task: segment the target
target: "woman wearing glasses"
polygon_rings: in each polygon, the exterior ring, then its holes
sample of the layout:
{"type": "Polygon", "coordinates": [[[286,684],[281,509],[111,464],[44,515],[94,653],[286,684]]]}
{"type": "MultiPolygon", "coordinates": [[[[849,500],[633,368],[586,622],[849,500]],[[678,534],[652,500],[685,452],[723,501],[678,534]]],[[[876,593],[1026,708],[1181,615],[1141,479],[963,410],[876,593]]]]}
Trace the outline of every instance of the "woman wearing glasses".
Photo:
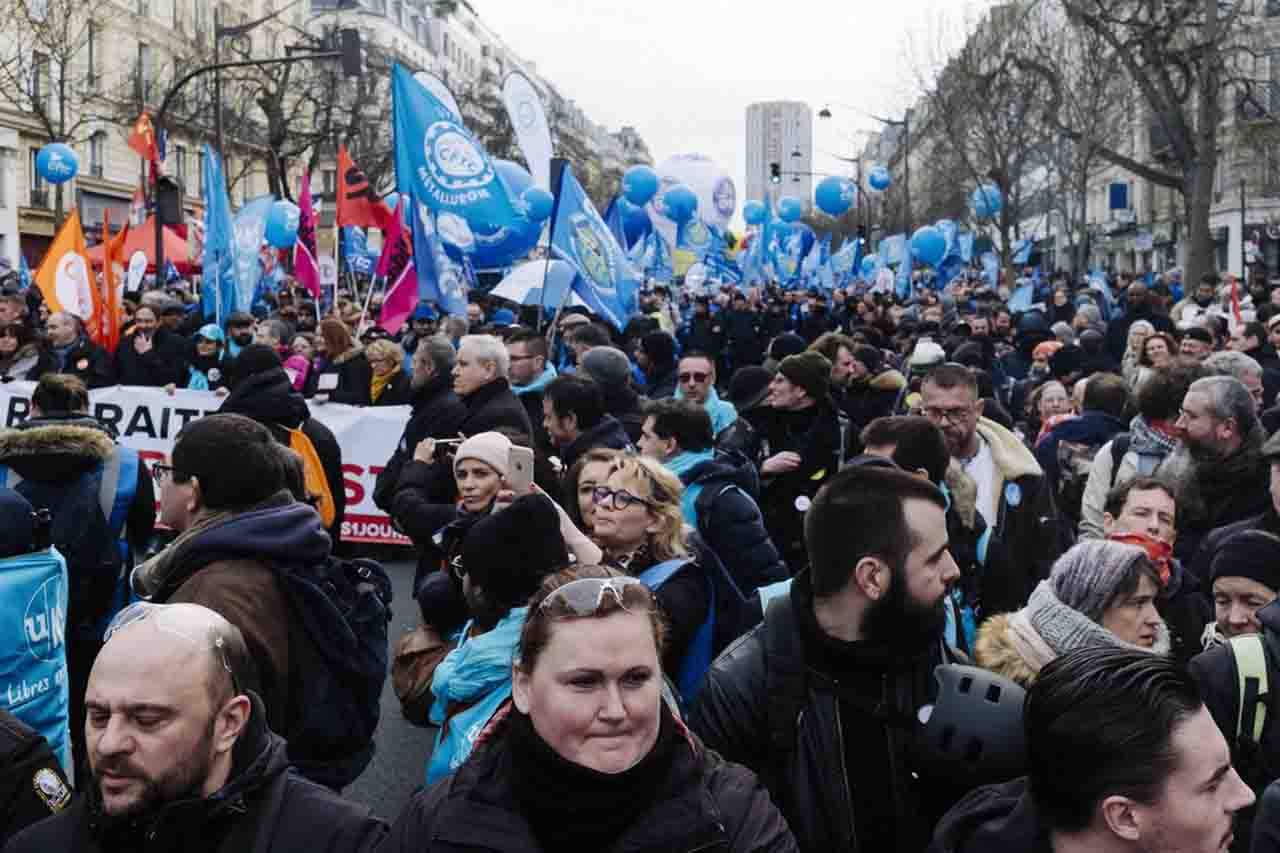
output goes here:
{"type": "Polygon", "coordinates": [[[548,577],[529,603],[513,672],[512,703],[500,711],[482,735],[474,754],[453,775],[415,796],[398,819],[382,849],[390,851],[485,849],[499,851],[642,849],[649,850],[715,850],[781,853],[798,849],[793,837],[762,785],[747,769],[723,761],[688,732],[663,701],[661,666],[666,631],[651,592],[635,579],[599,566],[580,566],[548,577]]]}
{"type": "Polygon", "coordinates": [[[595,489],[594,539],[604,552],[603,562],[639,579],[654,590],[668,625],[668,639],[663,660],[665,670],[676,684],[688,702],[712,656],[711,594],[706,575],[687,547],[681,504],[683,487],[679,479],[657,461],[633,455],[623,455],[615,462],[605,483],[595,489]]]}

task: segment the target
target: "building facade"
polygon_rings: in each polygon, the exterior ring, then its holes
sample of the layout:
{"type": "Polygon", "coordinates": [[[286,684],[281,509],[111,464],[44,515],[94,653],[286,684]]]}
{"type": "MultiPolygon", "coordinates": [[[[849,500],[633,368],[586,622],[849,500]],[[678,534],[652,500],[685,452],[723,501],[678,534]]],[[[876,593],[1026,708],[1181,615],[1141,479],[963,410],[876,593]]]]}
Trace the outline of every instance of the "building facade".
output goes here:
{"type": "Polygon", "coordinates": [[[812,205],[813,179],[813,112],[807,103],[792,101],[757,102],[748,106],[746,116],[746,199],[770,199],[776,204],[779,197],[792,196],[801,200],[807,209],[812,205]],[[777,163],[781,179],[780,183],[772,183],[772,165],[777,163]]]}

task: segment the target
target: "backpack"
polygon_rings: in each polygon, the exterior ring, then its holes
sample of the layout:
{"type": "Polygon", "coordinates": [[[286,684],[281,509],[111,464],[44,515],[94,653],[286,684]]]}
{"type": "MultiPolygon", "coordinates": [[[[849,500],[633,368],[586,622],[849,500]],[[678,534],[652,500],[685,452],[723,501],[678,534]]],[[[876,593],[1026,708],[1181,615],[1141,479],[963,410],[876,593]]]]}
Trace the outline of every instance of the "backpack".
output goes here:
{"type": "Polygon", "coordinates": [[[1055,497],[1055,503],[1061,511],[1075,522],[1079,522],[1083,499],[1090,472],[1101,443],[1083,442],[1061,439],[1057,442],[1056,453],[1058,467],[1057,490],[1055,497]]]}
{"type": "MultiPolygon", "coordinates": [[[[716,621],[716,585],[708,576],[709,605],[707,617],[695,633],[675,678],[676,686],[686,707],[692,705],[702,681],[702,677],[709,668],[714,658],[714,637],[716,621]]],[[[682,568],[692,562],[685,558],[677,558],[659,563],[639,574],[638,579],[654,594],[682,568]]],[[[708,574],[704,568],[704,578],[708,574]]]]}
{"type": "Polygon", "coordinates": [[[309,779],[337,790],[354,781],[371,761],[375,748],[373,737],[379,721],[382,690],[388,670],[388,632],[394,588],[382,565],[369,559],[344,560],[333,557],[311,566],[271,564],[289,611],[289,640],[291,653],[287,741],[290,763],[309,779]]]}
{"type": "MultiPolygon", "coordinates": [[[[1131,433],[1125,432],[1116,435],[1112,440],[1110,452],[1112,463],[1110,482],[1111,487],[1115,487],[1119,468],[1131,445],[1131,433]]],[[[1161,457],[1157,455],[1135,452],[1137,459],[1136,469],[1139,476],[1151,476],[1159,465],[1161,457]]]]}
{"type": "Polygon", "coordinates": [[[315,506],[326,529],[332,526],[336,518],[336,504],[325,473],[323,465],[313,443],[301,428],[288,428],[288,446],[302,458],[305,486],[307,493],[317,499],[315,506]]]}
{"type": "Polygon", "coordinates": [[[1261,634],[1250,634],[1231,638],[1228,642],[1237,666],[1239,689],[1239,705],[1235,736],[1237,741],[1246,738],[1256,744],[1260,743],[1266,720],[1267,704],[1269,691],[1266,648],[1261,634]]]}
{"type": "Polygon", "coordinates": [[[52,483],[25,479],[6,466],[0,465],[0,487],[8,486],[26,498],[36,510],[48,510],[52,520],[50,531],[51,541],[67,563],[69,582],[68,629],[102,627],[116,608],[118,591],[130,554],[124,528],[136,491],[140,460],[136,450],[117,445],[109,458],[90,469],[73,482],[52,483]]]}

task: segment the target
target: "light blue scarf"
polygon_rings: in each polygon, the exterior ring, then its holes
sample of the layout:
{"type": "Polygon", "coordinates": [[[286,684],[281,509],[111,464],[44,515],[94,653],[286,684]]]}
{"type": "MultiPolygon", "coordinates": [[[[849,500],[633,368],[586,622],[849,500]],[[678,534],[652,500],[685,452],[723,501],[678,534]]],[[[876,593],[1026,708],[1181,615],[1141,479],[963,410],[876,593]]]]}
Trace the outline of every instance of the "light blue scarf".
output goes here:
{"type": "MultiPolygon", "coordinates": [[[[714,451],[710,450],[696,452],[683,452],[664,463],[667,468],[683,480],[685,474],[704,462],[711,461],[714,457],[714,451]]],[[[686,484],[681,499],[681,510],[686,523],[696,528],[697,524],[696,509],[696,502],[702,488],[701,484],[686,484]]]]}
{"type": "Polygon", "coordinates": [[[511,390],[518,396],[530,393],[542,391],[549,383],[557,377],[557,372],[554,366],[547,364],[543,372],[530,383],[526,385],[512,385],[511,390]]]}
{"type": "MultiPolygon", "coordinates": [[[[738,416],[735,406],[731,403],[720,399],[714,386],[710,391],[704,406],[712,422],[712,434],[717,436],[736,421],[738,416]]],[[[677,388],[674,399],[681,400],[686,399],[682,388],[677,388]]]]}

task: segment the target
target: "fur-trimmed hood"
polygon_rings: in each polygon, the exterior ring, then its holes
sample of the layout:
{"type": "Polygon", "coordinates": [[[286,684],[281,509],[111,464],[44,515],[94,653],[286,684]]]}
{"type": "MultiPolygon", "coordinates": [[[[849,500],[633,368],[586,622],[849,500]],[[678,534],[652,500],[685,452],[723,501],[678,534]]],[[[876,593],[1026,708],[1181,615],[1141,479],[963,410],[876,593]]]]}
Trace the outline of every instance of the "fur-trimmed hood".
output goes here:
{"type": "Polygon", "coordinates": [[[891,368],[880,372],[870,379],[868,383],[869,387],[874,390],[899,392],[908,386],[905,376],[899,371],[891,368]]]}
{"type": "Polygon", "coordinates": [[[1005,481],[1015,480],[1027,476],[1043,477],[1043,470],[1033,455],[1014,433],[986,417],[981,417],[975,429],[990,449],[995,463],[1005,481]]]}
{"type": "Polygon", "coordinates": [[[25,479],[43,482],[58,482],[78,476],[88,469],[109,459],[115,446],[111,438],[101,427],[78,421],[63,421],[47,423],[34,423],[28,427],[0,431],[0,464],[10,467],[25,479]]]}
{"type": "Polygon", "coordinates": [[[952,458],[949,462],[946,472],[944,481],[951,500],[951,504],[959,516],[965,527],[972,530],[975,526],[975,522],[977,514],[977,487],[973,479],[966,474],[959,462],[952,458]]]}
{"type": "Polygon", "coordinates": [[[1010,614],[998,614],[987,619],[979,627],[974,644],[974,656],[977,666],[1005,677],[1026,688],[1030,687],[1038,673],[1038,668],[1032,666],[1017,650],[1010,634],[1010,614]]]}

